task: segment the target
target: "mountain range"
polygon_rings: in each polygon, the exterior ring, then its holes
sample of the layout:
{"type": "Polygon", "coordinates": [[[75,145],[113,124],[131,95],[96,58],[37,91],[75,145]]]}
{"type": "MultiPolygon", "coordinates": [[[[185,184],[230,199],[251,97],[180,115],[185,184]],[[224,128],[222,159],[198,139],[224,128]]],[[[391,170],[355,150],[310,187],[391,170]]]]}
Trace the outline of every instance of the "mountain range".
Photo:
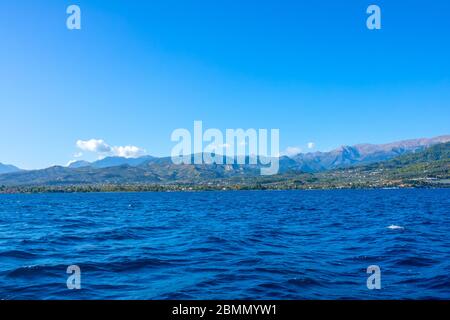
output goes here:
{"type": "MultiPolygon", "coordinates": [[[[40,170],[23,171],[13,166],[6,166],[5,172],[0,172],[0,185],[8,186],[47,185],[55,186],[60,185],[138,184],[202,183],[210,181],[242,181],[246,179],[259,179],[261,165],[249,165],[247,157],[247,164],[241,165],[220,165],[216,164],[206,165],[196,165],[192,164],[175,165],[170,157],[159,158],[148,156],[135,158],[108,157],[91,163],[84,161],[77,161],[66,167],[56,166],[40,170]]],[[[328,152],[302,153],[291,157],[283,156],[279,158],[280,168],[279,175],[315,174],[320,177],[322,173],[332,172],[336,175],[344,169],[357,167],[370,169],[371,164],[387,163],[393,159],[400,159],[406,156],[420,155],[431,147],[440,144],[445,144],[450,141],[450,135],[426,139],[416,139],[378,145],[370,144],[361,144],[353,146],[344,146],[328,152]]]]}
{"type": "MultiPolygon", "coordinates": [[[[290,157],[281,157],[285,169],[287,167],[306,172],[318,172],[358,164],[367,164],[375,162],[384,161],[407,153],[419,151],[438,143],[445,143],[450,141],[450,135],[429,138],[407,140],[385,144],[360,144],[353,146],[343,146],[328,152],[300,153],[290,157]]],[[[148,156],[137,158],[108,157],[91,163],[86,161],[79,161],[71,163],[68,167],[73,168],[89,167],[96,168],[104,168],[124,165],[135,166],[139,166],[145,163],[160,162],[167,162],[171,158],[159,158],[148,156]]]]}
{"type": "Polygon", "coordinates": [[[418,151],[423,150],[433,145],[441,143],[445,143],[450,141],[450,135],[446,135],[427,139],[415,139],[407,140],[385,144],[360,144],[353,146],[343,146],[329,152],[320,152],[301,154],[292,157],[298,163],[300,171],[309,172],[318,172],[333,169],[356,165],[361,165],[388,160],[401,155],[418,151]]]}

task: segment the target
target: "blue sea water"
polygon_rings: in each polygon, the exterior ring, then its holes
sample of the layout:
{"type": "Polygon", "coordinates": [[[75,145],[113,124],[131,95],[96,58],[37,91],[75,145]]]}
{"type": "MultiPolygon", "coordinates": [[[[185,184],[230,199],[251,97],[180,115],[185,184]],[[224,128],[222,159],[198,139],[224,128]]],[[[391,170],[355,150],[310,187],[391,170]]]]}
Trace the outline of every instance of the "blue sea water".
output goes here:
{"type": "Polygon", "coordinates": [[[0,195],[0,299],[450,299],[450,189],[424,190],[347,190],[325,191],[251,191],[183,193],[119,193],[0,195]],[[66,285],[68,265],[78,265],[81,269],[81,290],[69,290],[66,285]],[[378,265],[381,269],[381,290],[369,290],[366,285],[369,265],[378,265]]]}

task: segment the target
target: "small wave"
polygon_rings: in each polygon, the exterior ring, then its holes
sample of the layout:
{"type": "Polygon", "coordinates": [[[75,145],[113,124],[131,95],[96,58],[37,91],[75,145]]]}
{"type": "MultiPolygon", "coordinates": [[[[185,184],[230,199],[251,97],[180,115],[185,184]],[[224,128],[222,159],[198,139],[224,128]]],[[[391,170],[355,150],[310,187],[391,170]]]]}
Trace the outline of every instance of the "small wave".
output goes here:
{"type": "Polygon", "coordinates": [[[288,286],[289,285],[293,285],[299,287],[317,287],[322,286],[321,282],[309,277],[303,277],[301,278],[294,278],[287,281],[288,286]]]}
{"type": "Polygon", "coordinates": [[[391,225],[387,227],[388,229],[393,230],[403,230],[404,228],[404,227],[396,225],[391,225]]]}
{"type": "Polygon", "coordinates": [[[396,264],[394,265],[401,266],[424,267],[436,265],[436,261],[432,259],[427,258],[425,257],[416,256],[412,257],[407,257],[400,259],[394,263],[396,264]]]}
{"type": "Polygon", "coordinates": [[[166,260],[154,258],[141,258],[139,259],[124,259],[114,262],[97,264],[96,268],[97,267],[116,272],[120,272],[150,268],[169,267],[174,265],[181,264],[187,262],[183,260],[166,260]]]}
{"type": "Polygon", "coordinates": [[[450,277],[447,275],[437,275],[432,278],[427,280],[426,284],[428,288],[433,289],[440,289],[438,290],[444,289],[446,292],[450,286],[450,277]]]}
{"type": "Polygon", "coordinates": [[[19,267],[18,268],[11,270],[7,272],[7,276],[12,277],[38,277],[42,276],[42,272],[48,271],[49,270],[44,267],[46,266],[36,265],[29,265],[25,266],[19,267]]]}
{"type": "Polygon", "coordinates": [[[35,254],[20,250],[7,250],[9,251],[0,252],[0,257],[8,258],[12,258],[27,259],[35,258],[36,256],[35,254]]]}

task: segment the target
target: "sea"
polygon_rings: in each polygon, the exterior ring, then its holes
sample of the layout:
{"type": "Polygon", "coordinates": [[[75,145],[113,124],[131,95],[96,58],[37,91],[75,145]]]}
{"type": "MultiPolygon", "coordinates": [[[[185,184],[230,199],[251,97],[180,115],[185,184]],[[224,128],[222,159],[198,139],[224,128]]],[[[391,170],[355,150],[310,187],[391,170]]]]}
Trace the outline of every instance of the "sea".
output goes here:
{"type": "Polygon", "coordinates": [[[408,189],[378,190],[241,191],[185,192],[33,194],[0,195],[0,299],[12,300],[83,299],[194,299],[301,299],[450,299],[450,189],[408,189]]]}

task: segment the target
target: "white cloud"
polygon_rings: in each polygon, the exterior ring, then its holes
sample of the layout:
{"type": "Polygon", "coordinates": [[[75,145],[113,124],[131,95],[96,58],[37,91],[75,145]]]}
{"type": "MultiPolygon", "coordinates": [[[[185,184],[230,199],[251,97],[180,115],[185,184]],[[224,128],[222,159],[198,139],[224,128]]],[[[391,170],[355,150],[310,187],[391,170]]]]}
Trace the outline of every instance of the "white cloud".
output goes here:
{"type": "Polygon", "coordinates": [[[294,147],[290,146],[291,147],[287,147],[285,151],[281,154],[284,155],[285,155],[289,157],[294,156],[300,153],[301,153],[302,149],[298,147],[294,147]]]}
{"type": "Polygon", "coordinates": [[[100,139],[92,139],[84,141],[79,139],[76,143],[77,147],[82,150],[85,151],[100,153],[108,153],[112,151],[111,147],[102,140],[100,139]]]}
{"type": "Polygon", "coordinates": [[[135,146],[120,146],[116,147],[112,147],[113,153],[117,156],[128,158],[136,158],[142,156],[146,154],[145,150],[135,146]]]}
{"type": "Polygon", "coordinates": [[[83,153],[82,152],[78,152],[74,154],[73,157],[75,158],[79,158],[83,156],[83,153]]]}
{"type": "Polygon", "coordinates": [[[308,149],[313,149],[315,147],[315,143],[313,142],[309,142],[307,145],[308,149]]]}
{"type": "Polygon", "coordinates": [[[103,158],[107,156],[116,156],[128,158],[136,158],[142,156],[146,154],[146,150],[138,147],[130,145],[126,146],[111,146],[101,139],[92,139],[84,141],[79,139],[76,143],[77,147],[81,150],[96,153],[99,158],[103,158]]]}

